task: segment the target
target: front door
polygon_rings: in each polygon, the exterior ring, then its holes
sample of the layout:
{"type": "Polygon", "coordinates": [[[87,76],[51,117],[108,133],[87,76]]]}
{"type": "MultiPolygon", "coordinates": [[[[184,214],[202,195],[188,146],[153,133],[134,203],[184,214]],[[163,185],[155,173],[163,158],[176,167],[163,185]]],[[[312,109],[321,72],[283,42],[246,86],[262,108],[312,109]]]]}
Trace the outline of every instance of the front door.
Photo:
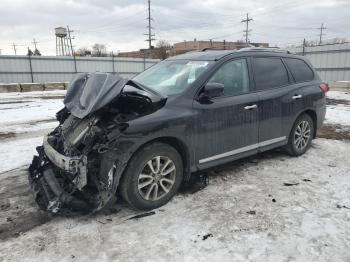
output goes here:
{"type": "Polygon", "coordinates": [[[196,162],[199,166],[205,167],[229,161],[243,154],[251,154],[256,152],[258,140],[258,110],[257,106],[258,98],[257,94],[251,92],[250,80],[247,59],[241,58],[228,61],[221,66],[210,78],[208,82],[220,83],[224,85],[224,94],[211,100],[211,103],[204,103],[194,100],[193,107],[196,112],[194,122],[194,133],[192,141],[194,147],[196,162]]]}

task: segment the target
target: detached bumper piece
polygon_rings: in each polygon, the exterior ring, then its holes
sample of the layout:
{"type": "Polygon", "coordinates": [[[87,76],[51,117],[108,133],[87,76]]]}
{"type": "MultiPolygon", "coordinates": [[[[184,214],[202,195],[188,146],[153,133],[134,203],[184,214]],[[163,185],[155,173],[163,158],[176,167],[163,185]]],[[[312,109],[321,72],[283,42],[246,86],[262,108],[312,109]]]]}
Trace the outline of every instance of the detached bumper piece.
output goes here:
{"type": "Polygon", "coordinates": [[[50,161],[56,166],[67,173],[71,174],[75,176],[74,183],[80,191],[87,183],[87,156],[82,156],[68,157],[57,152],[48,142],[47,137],[44,137],[43,147],[45,154],[50,161]]]}
{"type": "Polygon", "coordinates": [[[45,136],[43,146],[37,148],[38,156],[34,156],[32,163],[29,168],[29,181],[32,192],[33,191],[35,199],[41,209],[54,214],[61,213],[67,214],[70,213],[86,213],[94,211],[97,207],[97,204],[87,196],[90,196],[82,191],[82,189],[87,183],[87,161],[86,156],[78,157],[68,157],[60,154],[47,142],[47,138],[45,136]]]}

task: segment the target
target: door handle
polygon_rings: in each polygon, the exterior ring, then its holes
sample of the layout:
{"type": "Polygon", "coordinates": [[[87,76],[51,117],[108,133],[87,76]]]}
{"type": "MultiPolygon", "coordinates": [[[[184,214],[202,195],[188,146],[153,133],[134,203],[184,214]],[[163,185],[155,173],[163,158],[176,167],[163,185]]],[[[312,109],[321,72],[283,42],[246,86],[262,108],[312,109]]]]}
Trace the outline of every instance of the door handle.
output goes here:
{"type": "Polygon", "coordinates": [[[254,105],[246,106],[243,108],[246,110],[256,109],[257,107],[257,106],[255,103],[254,105]]]}
{"type": "Polygon", "coordinates": [[[294,100],[302,98],[302,95],[295,95],[291,98],[294,100]]]}

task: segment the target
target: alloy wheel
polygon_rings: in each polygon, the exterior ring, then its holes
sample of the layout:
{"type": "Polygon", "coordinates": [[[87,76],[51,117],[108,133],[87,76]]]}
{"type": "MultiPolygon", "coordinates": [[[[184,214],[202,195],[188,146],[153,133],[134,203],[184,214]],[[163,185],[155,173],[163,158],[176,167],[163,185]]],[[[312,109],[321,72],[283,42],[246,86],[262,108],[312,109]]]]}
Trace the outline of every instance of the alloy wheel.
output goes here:
{"type": "Polygon", "coordinates": [[[138,177],[138,190],[143,199],[150,201],[155,201],[160,199],[167,195],[173,186],[175,182],[176,174],[176,168],[174,163],[169,157],[161,156],[155,156],[150,160],[146,163],[138,177]]]}
{"type": "Polygon", "coordinates": [[[303,120],[303,121],[300,122],[295,130],[294,137],[294,143],[295,147],[299,150],[302,150],[307,146],[310,139],[311,133],[311,129],[310,125],[308,121],[303,120]]]}

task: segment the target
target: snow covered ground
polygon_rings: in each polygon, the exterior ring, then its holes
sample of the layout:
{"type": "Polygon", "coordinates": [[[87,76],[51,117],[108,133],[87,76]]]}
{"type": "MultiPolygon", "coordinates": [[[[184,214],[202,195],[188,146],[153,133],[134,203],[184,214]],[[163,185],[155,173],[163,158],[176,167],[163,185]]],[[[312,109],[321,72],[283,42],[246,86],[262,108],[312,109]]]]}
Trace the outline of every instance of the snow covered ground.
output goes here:
{"type": "MultiPolygon", "coordinates": [[[[350,261],[350,141],[350,134],[344,141],[320,138],[315,140],[311,149],[304,155],[296,159],[278,151],[273,151],[218,167],[210,171],[210,185],[195,194],[179,194],[168,204],[156,210],[155,214],[138,219],[127,219],[139,213],[128,208],[121,200],[111,210],[90,216],[78,217],[52,217],[38,210],[28,189],[26,170],[37,145],[41,143],[42,135],[57,124],[54,120],[54,114],[61,108],[64,92],[20,94],[0,94],[0,256],[0,261],[111,261],[309,261],[350,261]]],[[[325,125],[344,130],[350,126],[350,95],[342,92],[328,92],[329,102],[325,125]]]]}
{"type": "Polygon", "coordinates": [[[330,124],[339,124],[341,125],[350,127],[350,93],[348,92],[332,91],[327,93],[327,98],[329,98],[330,105],[327,107],[327,111],[325,123],[330,124]]]}
{"type": "Polygon", "coordinates": [[[63,107],[62,97],[63,98],[66,91],[49,91],[43,92],[15,93],[0,93],[0,134],[13,133],[20,133],[33,131],[43,129],[49,129],[58,124],[53,122],[55,122],[55,113],[63,107]]]}
{"type": "Polygon", "coordinates": [[[32,155],[35,153],[35,147],[42,142],[42,136],[57,125],[55,117],[55,113],[63,107],[62,100],[66,91],[37,91],[39,92],[17,93],[0,93],[0,159],[5,160],[0,165],[0,173],[28,164],[32,155]]]}
{"type": "Polygon", "coordinates": [[[350,92],[336,91],[331,91],[327,93],[327,98],[339,100],[343,100],[348,101],[350,102],[350,92]]]}

